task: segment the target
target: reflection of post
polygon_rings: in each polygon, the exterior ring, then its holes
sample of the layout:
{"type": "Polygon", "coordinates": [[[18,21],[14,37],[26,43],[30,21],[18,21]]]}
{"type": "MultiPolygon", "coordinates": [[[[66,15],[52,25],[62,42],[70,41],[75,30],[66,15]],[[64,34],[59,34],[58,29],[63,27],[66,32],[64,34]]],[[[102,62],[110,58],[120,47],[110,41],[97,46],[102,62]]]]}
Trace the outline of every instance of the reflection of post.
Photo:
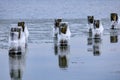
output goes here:
{"type": "Polygon", "coordinates": [[[93,52],[94,56],[99,56],[101,53],[101,35],[97,35],[99,34],[95,35],[93,47],[93,52]]]}
{"type": "Polygon", "coordinates": [[[54,39],[54,52],[56,56],[58,53],[58,41],[56,37],[54,39]]]}
{"type": "Polygon", "coordinates": [[[59,44],[57,38],[54,38],[54,51],[55,55],[58,55],[58,61],[59,59],[58,63],[60,68],[67,68],[68,66],[68,55],[70,51],[70,46],[69,48],[68,41],[66,40],[61,40],[59,44]]]}
{"type": "Polygon", "coordinates": [[[17,50],[13,51],[9,51],[9,64],[10,74],[11,80],[22,80],[22,77],[25,65],[25,57],[26,53],[27,49],[26,51],[27,48],[24,49],[26,50],[20,51],[15,51],[17,50]]]}
{"type": "Polygon", "coordinates": [[[118,41],[118,33],[117,29],[111,29],[110,34],[110,42],[113,43],[117,43],[118,41]]]}
{"type": "Polygon", "coordinates": [[[93,38],[91,34],[92,33],[88,33],[87,43],[88,47],[87,51],[88,49],[88,52],[90,52],[92,51],[93,39],[93,38]]]}
{"type": "Polygon", "coordinates": [[[59,48],[60,51],[58,56],[59,60],[59,67],[62,68],[67,68],[68,66],[68,55],[70,51],[69,45],[64,46],[60,45],[59,48]]]}
{"type": "Polygon", "coordinates": [[[67,58],[64,54],[64,56],[60,56],[59,54],[59,67],[62,68],[67,68],[68,67],[67,58]]]}
{"type": "Polygon", "coordinates": [[[22,77],[25,65],[25,55],[9,55],[9,62],[10,72],[11,80],[22,80],[22,77]]]}
{"type": "Polygon", "coordinates": [[[93,42],[92,34],[90,32],[87,40],[88,40],[88,45],[92,45],[93,44],[92,40],[93,42]]]}

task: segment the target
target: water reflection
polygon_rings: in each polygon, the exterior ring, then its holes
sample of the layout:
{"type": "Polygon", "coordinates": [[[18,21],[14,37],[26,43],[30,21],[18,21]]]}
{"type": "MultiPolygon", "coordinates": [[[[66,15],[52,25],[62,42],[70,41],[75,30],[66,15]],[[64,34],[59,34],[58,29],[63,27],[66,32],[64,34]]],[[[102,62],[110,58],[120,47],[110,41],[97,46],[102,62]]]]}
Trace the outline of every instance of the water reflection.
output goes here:
{"type": "Polygon", "coordinates": [[[87,43],[88,47],[89,45],[88,52],[91,52],[92,51],[92,47],[91,47],[93,44],[93,40],[92,33],[90,31],[88,34],[87,43]]]}
{"type": "Polygon", "coordinates": [[[57,37],[54,37],[54,51],[55,55],[58,55],[58,41],[57,37]]]}
{"type": "Polygon", "coordinates": [[[87,42],[88,40],[88,45],[92,45],[93,43],[92,33],[90,32],[89,31],[87,42]]]}
{"type": "Polygon", "coordinates": [[[101,35],[97,34],[96,34],[94,38],[93,51],[93,55],[95,56],[99,56],[101,53],[101,35]]]}
{"type": "Polygon", "coordinates": [[[111,29],[110,32],[110,42],[113,43],[117,43],[118,41],[118,30],[116,29],[111,29]]]}
{"type": "Polygon", "coordinates": [[[54,39],[54,52],[56,56],[57,54],[58,58],[58,64],[60,68],[64,69],[68,68],[68,59],[69,57],[68,56],[70,52],[70,46],[68,42],[58,44],[57,40],[58,41],[57,39],[54,39]]]}
{"type": "MultiPolygon", "coordinates": [[[[22,80],[23,72],[24,72],[24,68],[25,68],[25,59],[27,58],[25,57],[26,56],[26,52],[27,50],[25,50],[25,52],[24,51],[21,51],[19,52],[19,51],[18,52],[13,51],[11,52],[11,51],[9,51],[9,70],[10,70],[10,77],[11,77],[11,80],[22,80]]],[[[27,48],[26,48],[27,49],[27,48]]]]}
{"type": "Polygon", "coordinates": [[[59,50],[60,50],[58,55],[59,61],[59,67],[62,68],[67,68],[68,66],[68,55],[70,51],[70,47],[67,43],[67,45],[61,45],[59,46],[59,50]]]}
{"type": "Polygon", "coordinates": [[[101,53],[101,43],[102,39],[101,38],[101,34],[95,34],[93,38],[90,32],[88,35],[89,35],[87,39],[88,50],[87,48],[88,52],[92,52],[94,56],[99,56],[101,53]]]}

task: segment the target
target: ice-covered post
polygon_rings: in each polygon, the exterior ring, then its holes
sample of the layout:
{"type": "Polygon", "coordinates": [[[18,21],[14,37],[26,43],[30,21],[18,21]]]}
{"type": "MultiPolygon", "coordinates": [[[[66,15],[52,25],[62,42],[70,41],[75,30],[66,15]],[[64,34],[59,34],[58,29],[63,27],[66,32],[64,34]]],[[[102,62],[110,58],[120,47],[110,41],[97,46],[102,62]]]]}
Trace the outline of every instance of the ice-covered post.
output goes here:
{"type": "Polygon", "coordinates": [[[23,30],[24,33],[25,26],[25,22],[18,22],[18,26],[21,26],[23,30]]]}
{"type": "Polygon", "coordinates": [[[111,13],[110,18],[111,16],[111,21],[118,21],[118,14],[116,13],[111,13]]]}
{"type": "Polygon", "coordinates": [[[100,27],[100,20],[94,20],[94,27],[95,29],[100,27]]]}
{"type": "Polygon", "coordinates": [[[88,16],[88,24],[93,24],[94,20],[94,16],[88,16]]]}
{"type": "Polygon", "coordinates": [[[54,25],[55,27],[59,27],[60,23],[61,21],[62,23],[62,19],[55,19],[55,24],[54,25]]]}
{"type": "Polygon", "coordinates": [[[60,33],[66,34],[68,25],[66,23],[62,23],[60,26],[60,33]]]}

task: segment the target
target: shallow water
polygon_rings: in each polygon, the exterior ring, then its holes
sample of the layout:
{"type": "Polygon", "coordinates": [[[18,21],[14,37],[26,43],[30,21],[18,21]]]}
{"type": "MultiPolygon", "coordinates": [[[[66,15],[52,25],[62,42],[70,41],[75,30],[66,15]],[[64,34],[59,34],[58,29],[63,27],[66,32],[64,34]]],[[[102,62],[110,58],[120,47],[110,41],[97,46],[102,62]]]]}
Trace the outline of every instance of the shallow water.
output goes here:
{"type": "Polygon", "coordinates": [[[0,76],[1,80],[9,80],[12,78],[16,79],[14,80],[19,80],[18,78],[22,79],[23,80],[32,80],[36,79],[47,80],[87,80],[89,79],[94,80],[119,80],[120,78],[120,57],[119,59],[120,53],[120,48],[119,50],[120,44],[120,39],[119,32],[117,36],[118,39],[112,43],[110,37],[110,29],[109,31],[110,26],[110,22],[108,18],[101,19],[102,22],[105,29],[104,28],[103,36],[101,36],[101,41],[99,42],[94,42],[94,39],[92,39],[93,44],[90,44],[90,39],[87,32],[87,20],[83,18],[80,19],[63,19],[63,21],[68,22],[71,30],[72,35],[71,36],[70,42],[67,47],[62,47],[56,46],[55,40],[53,37],[52,29],[54,21],[54,19],[38,19],[32,20],[28,19],[24,20],[0,20],[0,68],[0,76]],[[19,21],[25,21],[28,27],[30,34],[28,42],[28,46],[26,50],[25,55],[12,57],[8,55],[8,42],[9,28],[11,24],[15,24],[19,21]],[[95,52],[96,49],[99,52],[95,52]],[[18,69],[18,72],[14,72],[18,69]],[[89,37],[89,42],[88,40],[89,37]]]}

